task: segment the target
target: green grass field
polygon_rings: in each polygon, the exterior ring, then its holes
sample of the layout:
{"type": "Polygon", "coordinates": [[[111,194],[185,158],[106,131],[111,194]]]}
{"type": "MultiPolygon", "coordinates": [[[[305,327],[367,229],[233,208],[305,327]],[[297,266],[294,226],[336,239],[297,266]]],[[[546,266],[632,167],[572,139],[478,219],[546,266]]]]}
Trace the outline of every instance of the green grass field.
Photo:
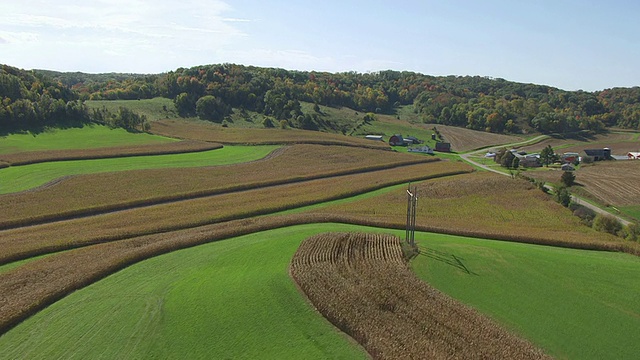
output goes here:
{"type": "MultiPolygon", "coordinates": [[[[210,357],[221,358],[362,358],[365,354],[323,319],[303,300],[288,276],[288,263],[302,240],[316,233],[331,231],[354,231],[385,232],[403,236],[405,232],[337,224],[312,224],[263,232],[174,252],[141,262],[68,296],[14,328],[0,338],[0,358],[140,358],[210,357]]],[[[640,349],[636,333],[640,325],[640,279],[636,275],[640,269],[640,259],[626,254],[574,250],[425,233],[415,233],[423,253],[411,262],[415,272],[435,287],[489,315],[559,358],[581,359],[634,358],[640,349]]]]}
{"type": "Polygon", "coordinates": [[[640,258],[625,254],[575,250],[492,241],[483,241],[443,235],[429,236],[420,235],[419,244],[424,251],[411,264],[420,277],[440,290],[498,320],[543,348],[554,357],[572,359],[636,359],[640,351],[637,331],[640,327],[640,258]]]}
{"type": "Polygon", "coordinates": [[[122,146],[125,145],[136,145],[166,143],[179,140],[143,133],[132,133],[122,129],[112,129],[108,127],[99,125],[88,125],[81,128],[56,129],[37,134],[13,134],[6,136],[0,138],[0,154],[14,153],[28,151],[39,151],[69,149],[81,149],[122,146]]]}
{"type": "Polygon", "coordinates": [[[179,117],[172,99],[158,97],[152,99],[130,100],[88,100],[85,103],[90,110],[95,109],[100,109],[105,108],[112,113],[117,113],[120,107],[126,107],[140,115],[145,115],[149,121],[151,121],[179,117]]]}
{"type": "Polygon", "coordinates": [[[86,288],[75,292],[24,322],[0,338],[0,358],[12,359],[33,358],[184,358],[311,359],[342,358],[346,359],[367,358],[360,347],[344,336],[314,310],[299,293],[288,274],[289,262],[301,241],[318,232],[357,229],[351,226],[328,224],[300,226],[259,233],[166,254],[134,265],[86,288]]]}
{"type": "Polygon", "coordinates": [[[261,159],[279,146],[226,146],[221,149],[192,153],[146,156],[138,156],[119,158],[84,160],[63,161],[40,163],[28,165],[8,167],[0,170],[0,194],[22,191],[36,187],[61,177],[72,175],[106,172],[160,168],[178,168],[225,165],[246,162],[261,159]]]}

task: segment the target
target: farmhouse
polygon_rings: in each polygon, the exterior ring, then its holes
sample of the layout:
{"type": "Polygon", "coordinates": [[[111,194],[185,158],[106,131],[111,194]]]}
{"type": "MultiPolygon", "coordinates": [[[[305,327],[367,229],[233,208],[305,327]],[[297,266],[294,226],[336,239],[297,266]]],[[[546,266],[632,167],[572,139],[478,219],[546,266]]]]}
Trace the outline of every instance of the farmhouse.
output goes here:
{"type": "Polygon", "coordinates": [[[407,144],[404,142],[404,138],[400,134],[396,134],[396,135],[391,136],[389,140],[389,145],[394,146],[404,146],[407,144]]]}
{"type": "Polygon", "coordinates": [[[428,146],[426,145],[421,147],[415,148],[409,148],[408,150],[409,152],[413,152],[420,153],[429,154],[433,155],[434,154],[433,149],[432,149],[428,146]]]}
{"type": "Polygon", "coordinates": [[[609,148],[603,148],[601,149],[586,149],[583,151],[587,154],[586,155],[591,157],[596,161],[607,160],[611,159],[611,149],[609,148]]]}
{"type": "Polygon", "coordinates": [[[627,154],[627,158],[630,160],[636,160],[640,159],[640,152],[630,152],[627,154]]]}
{"type": "Polygon", "coordinates": [[[379,141],[383,141],[383,136],[379,135],[367,135],[366,134],[365,139],[370,140],[379,141]]]}
{"type": "Polygon", "coordinates": [[[443,152],[450,152],[451,150],[451,144],[447,142],[437,142],[435,148],[436,151],[443,152]]]}
{"type": "Polygon", "coordinates": [[[515,150],[511,150],[512,154],[519,159],[519,166],[526,167],[540,167],[541,165],[540,158],[539,154],[522,154],[522,152],[518,152],[515,150]]]}

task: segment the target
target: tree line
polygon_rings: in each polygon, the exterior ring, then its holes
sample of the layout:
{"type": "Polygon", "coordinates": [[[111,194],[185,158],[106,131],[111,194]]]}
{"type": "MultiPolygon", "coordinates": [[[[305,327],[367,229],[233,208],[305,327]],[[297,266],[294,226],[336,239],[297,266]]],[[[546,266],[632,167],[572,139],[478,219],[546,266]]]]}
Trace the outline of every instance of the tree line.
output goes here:
{"type": "MultiPolygon", "coordinates": [[[[301,113],[300,102],[308,102],[326,106],[345,107],[364,112],[393,114],[400,105],[412,105],[423,122],[450,125],[497,133],[520,133],[524,132],[567,133],[582,130],[598,132],[612,126],[635,129],[640,126],[640,87],[607,89],[599,92],[567,91],[547,86],[512,82],[507,80],[476,76],[432,76],[406,71],[383,71],[371,73],[344,72],[336,73],[299,71],[228,64],[217,64],[178,69],[167,73],[150,75],[61,73],[49,71],[30,71],[17,78],[24,86],[16,85],[9,71],[3,70],[0,76],[0,93],[5,113],[9,104],[13,113],[20,114],[25,106],[18,101],[28,99],[35,111],[35,104],[45,95],[64,102],[85,100],[146,99],[160,96],[173,99],[179,113],[183,116],[199,116],[208,120],[220,122],[235,109],[258,112],[279,121],[286,120],[293,126],[317,127],[318,116],[301,113]]],[[[13,123],[22,121],[11,114],[13,123]]]]}

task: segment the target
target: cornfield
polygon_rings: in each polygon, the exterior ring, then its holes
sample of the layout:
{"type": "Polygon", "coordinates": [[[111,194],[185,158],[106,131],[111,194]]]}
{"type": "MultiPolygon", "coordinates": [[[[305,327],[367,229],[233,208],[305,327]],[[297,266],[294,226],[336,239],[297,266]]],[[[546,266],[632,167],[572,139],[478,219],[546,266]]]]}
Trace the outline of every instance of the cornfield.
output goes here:
{"type": "Polygon", "coordinates": [[[354,338],[375,358],[384,359],[411,358],[448,359],[453,358],[476,359],[537,359],[546,358],[542,351],[505,330],[486,317],[441,293],[415,277],[404,260],[399,238],[389,235],[353,233],[330,233],[314,236],[304,241],[292,259],[290,271],[294,279],[320,313],[340,329],[354,338]]]}

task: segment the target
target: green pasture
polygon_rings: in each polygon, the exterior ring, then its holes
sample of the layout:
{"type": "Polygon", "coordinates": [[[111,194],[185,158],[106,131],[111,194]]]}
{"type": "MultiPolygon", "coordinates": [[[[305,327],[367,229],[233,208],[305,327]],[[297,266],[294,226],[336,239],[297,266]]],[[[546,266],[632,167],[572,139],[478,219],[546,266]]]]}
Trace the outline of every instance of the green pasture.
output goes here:
{"type": "Polygon", "coordinates": [[[90,100],[84,101],[89,110],[106,108],[110,112],[114,114],[118,112],[120,107],[125,107],[133,111],[139,115],[145,115],[149,121],[159,120],[171,118],[178,118],[179,116],[172,99],[159,97],[151,99],[131,100],[90,100]]]}
{"type": "MultiPolygon", "coordinates": [[[[302,240],[316,233],[331,231],[389,232],[402,237],[404,231],[390,230],[339,224],[311,224],[262,232],[182,250],[143,261],[72,294],[37,314],[0,337],[0,358],[177,358],[363,358],[365,354],[318,315],[300,295],[287,274],[289,261],[302,240]]],[[[411,264],[418,276],[442,291],[490,316],[544,349],[553,357],[574,359],[633,358],[638,353],[637,330],[640,326],[640,259],[626,254],[576,250],[427,233],[415,233],[422,252],[411,264]]]]}
{"type": "Polygon", "coordinates": [[[636,206],[632,206],[620,207],[619,210],[624,214],[638,221],[640,221],[640,205],[636,206]]]}
{"type": "Polygon", "coordinates": [[[417,275],[440,290],[492,317],[544,349],[554,357],[572,359],[636,359],[640,351],[640,344],[637,340],[640,325],[640,258],[625,254],[577,250],[438,235],[419,235],[418,240],[422,254],[412,261],[412,266],[417,275]]]}
{"type": "Polygon", "coordinates": [[[120,128],[114,129],[105,126],[97,125],[87,125],[81,128],[52,129],[36,134],[13,134],[0,137],[0,154],[14,153],[18,152],[33,151],[59,150],[66,149],[81,149],[136,145],[173,142],[178,140],[145,133],[132,133],[120,128]]]}
{"type": "Polygon", "coordinates": [[[65,176],[106,172],[134,170],[162,168],[180,168],[223,165],[239,163],[257,160],[263,158],[279,146],[225,146],[224,148],[208,151],[191,153],[145,156],[138,156],[118,158],[85,160],[61,161],[41,163],[20,166],[16,166],[0,169],[0,194],[22,191],[36,187],[65,176]]]}
{"type": "Polygon", "coordinates": [[[288,274],[289,262],[301,241],[318,232],[356,230],[354,226],[326,224],[300,226],[258,233],[178,251],[140,262],[70,295],[35,315],[0,337],[0,358],[13,359],[98,358],[121,359],[155,358],[192,359],[340,359],[366,358],[364,351],[320,316],[300,294],[288,274]]]}

